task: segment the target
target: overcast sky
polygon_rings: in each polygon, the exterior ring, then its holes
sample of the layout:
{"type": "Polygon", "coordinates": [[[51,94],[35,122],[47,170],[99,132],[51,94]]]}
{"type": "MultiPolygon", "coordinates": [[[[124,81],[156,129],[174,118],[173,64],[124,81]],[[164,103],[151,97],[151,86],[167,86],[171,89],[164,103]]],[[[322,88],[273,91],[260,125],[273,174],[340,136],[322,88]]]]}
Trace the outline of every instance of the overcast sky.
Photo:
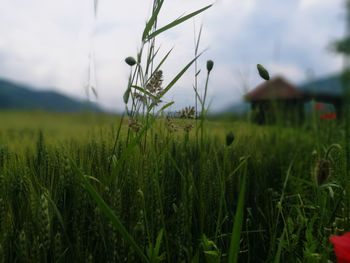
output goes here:
{"type": "MultiPolygon", "coordinates": [[[[209,48],[202,56],[198,63],[203,70],[207,59],[212,59],[215,63],[210,82],[210,97],[212,101],[212,109],[218,110],[240,99],[247,88],[252,88],[261,81],[257,76],[256,63],[264,64],[272,75],[282,74],[295,83],[303,82],[310,76],[309,71],[316,78],[339,71],[342,66],[342,57],[330,52],[330,43],[343,36],[345,29],[344,0],[218,0],[213,7],[197,18],[167,32],[159,38],[158,43],[161,47],[161,54],[165,54],[173,46],[174,51],[163,69],[166,83],[193,57],[194,50],[193,43],[194,25],[197,29],[203,23],[203,31],[201,49],[209,48]]],[[[89,53],[93,48],[95,55],[95,62],[98,103],[109,109],[119,110],[123,108],[122,97],[127,81],[129,69],[124,61],[125,57],[136,54],[145,22],[150,12],[152,0],[100,0],[96,24],[94,21],[93,0],[1,0],[0,19],[0,77],[32,85],[40,89],[50,88],[78,98],[86,98],[85,87],[88,81],[89,53]]],[[[166,0],[160,17],[159,26],[164,25],[181,15],[198,9],[213,2],[205,0],[166,0]]],[[[168,96],[168,100],[175,99],[175,109],[188,105],[193,105],[194,97],[192,86],[194,69],[191,69],[168,96]]],[[[203,73],[200,77],[202,85],[205,77],[203,73]]]]}

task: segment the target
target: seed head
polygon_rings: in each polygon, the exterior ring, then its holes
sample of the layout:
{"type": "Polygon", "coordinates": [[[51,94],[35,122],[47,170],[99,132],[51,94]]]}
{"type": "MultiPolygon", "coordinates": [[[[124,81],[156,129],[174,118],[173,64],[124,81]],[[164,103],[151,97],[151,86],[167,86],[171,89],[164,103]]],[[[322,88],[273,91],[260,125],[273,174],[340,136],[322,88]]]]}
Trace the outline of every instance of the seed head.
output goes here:
{"type": "Polygon", "coordinates": [[[162,70],[155,71],[153,75],[146,85],[146,89],[152,94],[155,95],[159,95],[162,90],[163,74],[162,70]]]}
{"type": "Polygon", "coordinates": [[[168,116],[167,115],[166,122],[167,128],[170,133],[175,132],[179,129],[178,128],[171,118],[168,116]]]}
{"type": "Polygon", "coordinates": [[[182,109],[178,112],[179,117],[185,119],[194,119],[196,116],[195,108],[192,106],[188,106],[190,107],[186,107],[182,109]]]}
{"type": "Polygon", "coordinates": [[[329,177],[331,172],[331,164],[329,160],[322,159],[317,162],[315,170],[315,179],[318,185],[322,185],[329,177]]]}
{"type": "Polygon", "coordinates": [[[213,69],[214,63],[212,60],[208,60],[207,63],[207,69],[209,73],[212,69],[213,69]]]}
{"type": "Polygon", "coordinates": [[[48,200],[45,194],[42,194],[40,198],[40,217],[39,215],[40,231],[41,243],[43,247],[43,248],[48,249],[50,245],[50,222],[49,207],[48,200]]]}
{"type": "Polygon", "coordinates": [[[126,63],[130,66],[134,66],[136,64],[136,60],[132,57],[127,57],[125,60],[126,63]]]}
{"type": "Polygon", "coordinates": [[[193,124],[186,124],[183,128],[186,133],[187,131],[187,133],[191,131],[193,128],[194,127],[193,124]]]}
{"type": "Polygon", "coordinates": [[[134,98],[139,101],[143,104],[146,104],[147,103],[147,99],[146,96],[141,94],[142,93],[134,92],[134,98]]]}
{"type": "Polygon", "coordinates": [[[132,131],[137,132],[142,128],[142,124],[137,121],[138,120],[132,119],[130,117],[129,122],[129,127],[132,131]]]}

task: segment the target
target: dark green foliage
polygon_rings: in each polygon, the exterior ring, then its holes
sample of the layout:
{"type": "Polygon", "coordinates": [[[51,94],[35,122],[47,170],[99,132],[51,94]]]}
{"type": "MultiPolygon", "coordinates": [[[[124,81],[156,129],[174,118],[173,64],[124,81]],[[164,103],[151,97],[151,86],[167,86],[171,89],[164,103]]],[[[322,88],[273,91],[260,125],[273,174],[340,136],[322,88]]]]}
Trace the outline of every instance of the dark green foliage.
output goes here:
{"type": "Polygon", "coordinates": [[[333,47],[336,52],[344,54],[350,54],[350,38],[348,37],[346,38],[338,41],[334,43],[334,47],[333,47]]]}
{"type": "Polygon", "coordinates": [[[230,132],[226,135],[226,145],[229,146],[233,143],[235,137],[234,136],[233,132],[232,131],[230,132]]]}

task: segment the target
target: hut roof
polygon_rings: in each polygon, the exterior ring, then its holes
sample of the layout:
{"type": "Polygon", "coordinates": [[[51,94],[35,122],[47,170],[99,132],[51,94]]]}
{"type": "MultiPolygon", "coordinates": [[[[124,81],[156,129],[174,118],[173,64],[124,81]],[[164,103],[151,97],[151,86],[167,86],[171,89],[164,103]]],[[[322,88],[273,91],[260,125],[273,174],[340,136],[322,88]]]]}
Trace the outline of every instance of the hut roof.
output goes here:
{"type": "Polygon", "coordinates": [[[276,77],[272,79],[263,83],[258,86],[253,90],[249,92],[245,95],[245,99],[249,101],[259,101],[275,99],[284,100],[294,99],[298,99],[303,98],[303,93],[297,89],[297,88],[281,77],[276,77]]]}

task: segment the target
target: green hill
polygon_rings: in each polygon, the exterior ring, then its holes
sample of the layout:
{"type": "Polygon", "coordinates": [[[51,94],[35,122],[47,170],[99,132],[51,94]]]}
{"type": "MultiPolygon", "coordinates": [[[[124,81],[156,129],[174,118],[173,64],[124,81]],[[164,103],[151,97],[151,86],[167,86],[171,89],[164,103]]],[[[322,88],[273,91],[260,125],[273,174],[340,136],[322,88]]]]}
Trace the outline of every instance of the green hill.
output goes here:
{"type": "Polygon", "coordinates": [[[90,103],[86,101],[81,101],[74,99],[53,91],[38,91],[33,89],[32,87],[2,79],[0,79],[0,109],[32,110],[42,110],[62,112],[70,112],[90,110],[97,111],[102,111],[96,104],[90,103]]]}
{"type": "Polygon", "coordinates": [[[317,95],[324,95],[333,96],[335,97],[342,96],[343,92],[342,82],[341,79],[341,75],[339,74],[335,74],[337,75],[333,75],[314,80],[300,85],[300,89],[306,94],[317,95]]]}

